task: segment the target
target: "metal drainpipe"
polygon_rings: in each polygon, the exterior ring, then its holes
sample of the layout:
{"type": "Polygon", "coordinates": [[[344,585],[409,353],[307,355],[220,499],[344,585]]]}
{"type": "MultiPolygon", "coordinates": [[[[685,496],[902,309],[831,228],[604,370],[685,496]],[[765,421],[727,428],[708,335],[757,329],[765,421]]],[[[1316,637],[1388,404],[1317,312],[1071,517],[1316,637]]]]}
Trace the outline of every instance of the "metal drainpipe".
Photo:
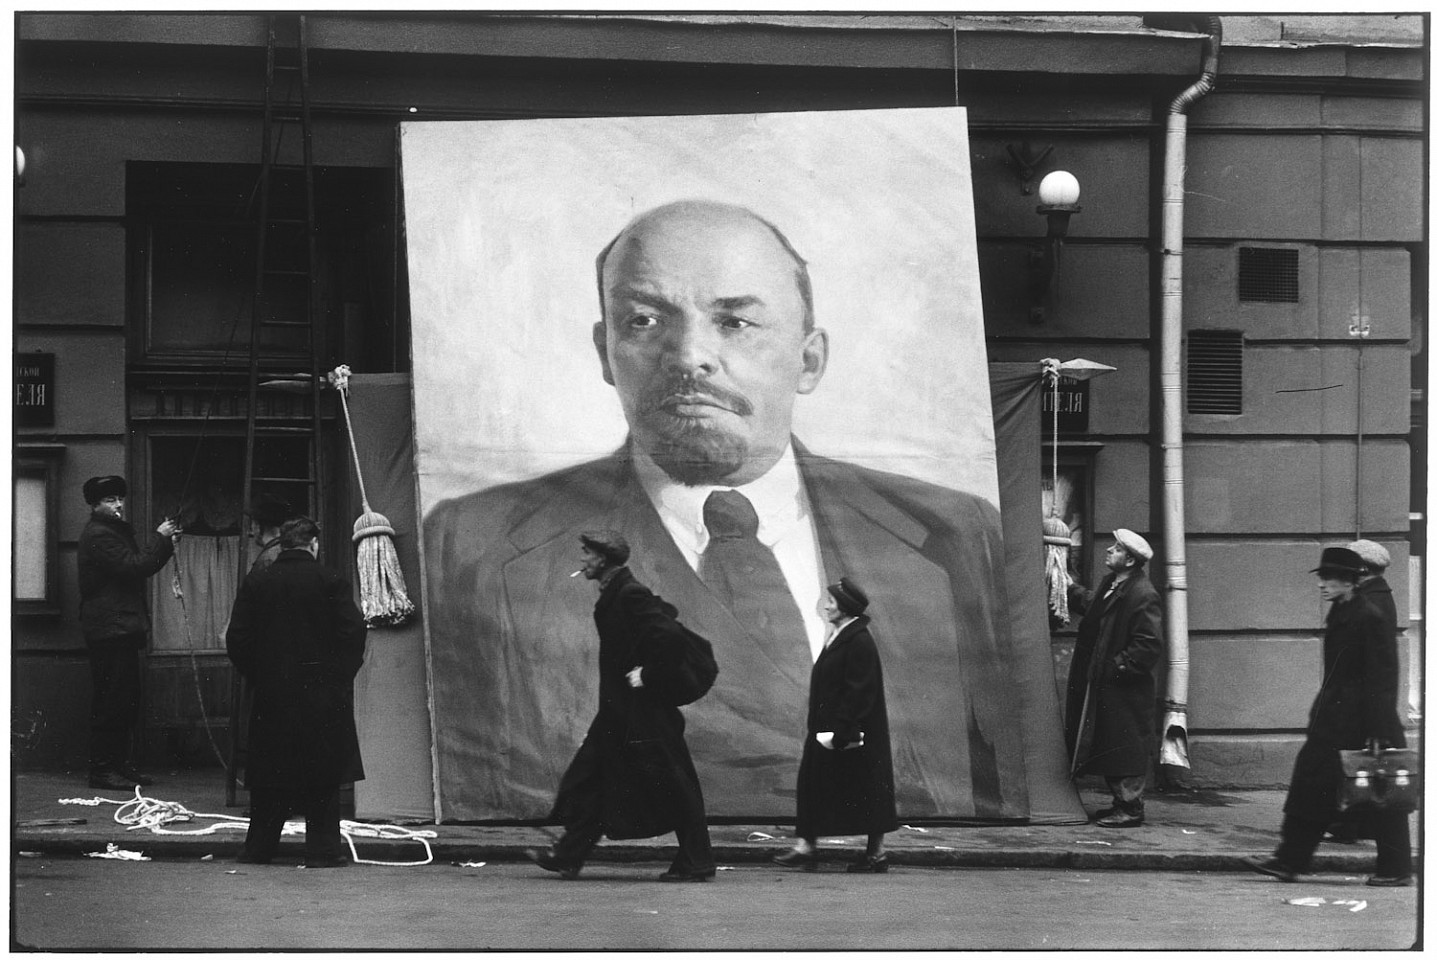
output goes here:
{"type": "Polygon", "coordinates": [[[1160,370],[1163,467],[1163,507],[1166,584],[1165,620],[1169,670],[1160,762],[1167,766],[1189,768],[1187,733],[1187,704],[1189,680],[1188,593],[1184,507],[1182,353],[1182,269],[1187,109],[1215,87],[1222,30],[1219,16],[1199,17],[1208,35],[1200,79],[1174,99],[1168,110],[1163,184],[1160,370]]]}

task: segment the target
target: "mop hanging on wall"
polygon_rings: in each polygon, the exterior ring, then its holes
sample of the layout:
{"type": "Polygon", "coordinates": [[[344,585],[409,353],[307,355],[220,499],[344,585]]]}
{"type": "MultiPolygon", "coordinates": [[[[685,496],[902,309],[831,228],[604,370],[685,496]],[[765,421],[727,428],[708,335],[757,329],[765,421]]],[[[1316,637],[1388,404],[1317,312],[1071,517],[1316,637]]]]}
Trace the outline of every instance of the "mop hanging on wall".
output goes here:
{"type": "Polygon", "coordinates": [[[347,400],[348,386],[351,370],[347,365],[340,365],[327,375],[328,380],[338,391],[344,415],[359,488],[363,513],[355,522],[353,539],[357,546],[356,562],[360,587],[361,611],[368,626],[398,626],[408,622],[415,614],[415,607],[407,595],[407,589],[393,542],[394,530],[385,516],[373,511],[367,498],[347,400]]]}
{"type": "Polygon", "coordinates": [[[1071,532],[1068,526],[1057,514],[1058,487],[1058,390],[1062,376],[1059,360],[1046,358],[1042,363],[1044,380],[1051,381],[1054,394],[1053,411],[1053,444],[1052,461],[1053,469],[1052,492],[1048,514],[1043,520],[1044,566],[1050,612],[1064,624],[1070,623],[1067,593],[1072,580],[1068,570],[1069,552],[1072,545],[1071,532]]]}

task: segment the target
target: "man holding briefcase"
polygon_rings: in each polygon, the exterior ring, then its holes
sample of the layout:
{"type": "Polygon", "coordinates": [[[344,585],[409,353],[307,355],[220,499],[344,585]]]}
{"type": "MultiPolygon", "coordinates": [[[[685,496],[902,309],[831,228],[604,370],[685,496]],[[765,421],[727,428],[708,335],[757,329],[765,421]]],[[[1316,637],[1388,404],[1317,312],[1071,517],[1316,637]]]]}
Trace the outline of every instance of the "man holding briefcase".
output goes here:
{"type": "MultiPolygon", "coordinates": [[[[1386,747],[1405,747],[1405,735],[1397,713],[1398,665],[1395,632],[1377,607],[1356,592],[1357,583],[1366,566],[1362,558],[1350,548],[1324,548],[1317,573],[1322,599],[1332,602],[1323,639],[1324,679],[1311,711],[1306,740],[1297,757],[1284,810],[1280,844],[1271,858],[1246,858],[1249,868],[1290,883],[1310,870],[1312,857],[1328,825],[1337,818],[1344,770],[1340,751],[1367,750],[1374,755],[1386,747]]],[[[1370,829],[1377,842],[1377,873],[1366,881],[1369,886],[1410,886],[1413,872],[1407,810],[1388,808],[1369,811],[1370,829]]]]}

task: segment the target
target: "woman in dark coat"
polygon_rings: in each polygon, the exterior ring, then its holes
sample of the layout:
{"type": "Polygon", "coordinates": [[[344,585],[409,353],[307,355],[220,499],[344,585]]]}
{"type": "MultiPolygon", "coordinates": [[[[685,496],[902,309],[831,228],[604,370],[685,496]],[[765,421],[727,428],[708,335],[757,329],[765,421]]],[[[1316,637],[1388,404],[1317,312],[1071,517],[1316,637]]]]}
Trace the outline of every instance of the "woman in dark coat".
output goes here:
{"type": "MultiPolygon", "coordinates": [[[[1285,805],[1280,844],[1272,858],[1247,858],[1248,867],[1290,883],[1307,871],[1326,828],[1337,816],[1338,787],[1343,775],[1339,751],[1405,746],[1405,735],[1397,714],[1398,668],[1395,632],[1385,626],[1384,613],[1354,590],[1364,561],[1349,548],[1325,548],[1317,570],[1322,598],[1332,603],[1323,639],[1324,679],[1310,712],[1307,738],[1297,757],[1285,805]]],[[[1371,813],[1369,827],[1377,842],[1377,873],[1366,881],[1372,886],[1407,886],[1412,878],[1410,838],[1406,813],[1371,813]]]]}
{"type": "Polygon", "coordinates": [[[793,850],[774,856],[776,864],[814,869],[817,863],[817,837],[860,834],[868,836],[864,858],[847,866],[850,873],[886,873],[888,863],[883,848],[883,836],[897,828],[893,770],[881,664],[875,643],[868,629],[869,618],[863,615],[869,601],[857,584],[844,578],[827,588],[819,607],[831,625],[828,639],[811,672],[807,729],[797,783],[797,844],[793,850]]]}
{"type": "Polygon", "coordinates": [[[267,863],[275,855],[286,816],[300,810],[306,817],[305,862],[310,868],[346,865],[340,849],[340,785],[364,779],[353,709],[353,681],[363,662],[367,629],[347,581],[316,561],[318,528],[308,517],[285,522],[281,535],[282,550],[272,565],[246,577],[236,599],[226,637],[228,656],[253,690],[244,781],[251,798],[251,823],[240,862],[267,863]]]}

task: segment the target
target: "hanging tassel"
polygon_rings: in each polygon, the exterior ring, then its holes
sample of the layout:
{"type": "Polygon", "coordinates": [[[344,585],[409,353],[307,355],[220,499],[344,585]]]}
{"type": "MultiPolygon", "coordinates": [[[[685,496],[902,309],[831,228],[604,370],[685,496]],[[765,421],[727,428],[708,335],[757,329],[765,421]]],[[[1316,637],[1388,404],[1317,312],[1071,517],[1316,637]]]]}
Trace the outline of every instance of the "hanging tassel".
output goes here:
{"type": "Polygon", "coordinates": [[[388,519],[371,508],[365,490],[347,402],[348,382],[351,372],[347,365],[341,365],[326,376],[339,393],[347,427],[360,493],[363,513],[354,524],[353,540],[357,545],[357,564],[362,613],[368,626],[398,626],[409,622],[415,615],[415,607],[407,595],[407,588],[393,543],[394,531],[388,519]]]}
{"type": "Polygon", "coordinates": [[[1072,580],[1068,572],[1069,549],[1072,544],[1069,527],[1057,516],[1048,516],[1043,520],[1043,539],[1045,547],[1045,573],[1050,611],[1066,625],[1070,622],[1067,594],[1072,580]]]}
{"type": "Polygon", "coordinates": [[[1071,530],[1063,520],[1056,515],[1058,492],[1058,390],[1061,378],[1059,360],[1049,358],[1041,361],[1042,375],[1046,382],[1051,382],[1053,390],[1052,461],[1052,496],[1050,514],[1043,519],[1044,563],[1050,611],[1066,625],[1070,622],[1067,595],[1068,588],[1073,581],[1068,573],[1069,549],[1072,545],[1071,530]]]}

